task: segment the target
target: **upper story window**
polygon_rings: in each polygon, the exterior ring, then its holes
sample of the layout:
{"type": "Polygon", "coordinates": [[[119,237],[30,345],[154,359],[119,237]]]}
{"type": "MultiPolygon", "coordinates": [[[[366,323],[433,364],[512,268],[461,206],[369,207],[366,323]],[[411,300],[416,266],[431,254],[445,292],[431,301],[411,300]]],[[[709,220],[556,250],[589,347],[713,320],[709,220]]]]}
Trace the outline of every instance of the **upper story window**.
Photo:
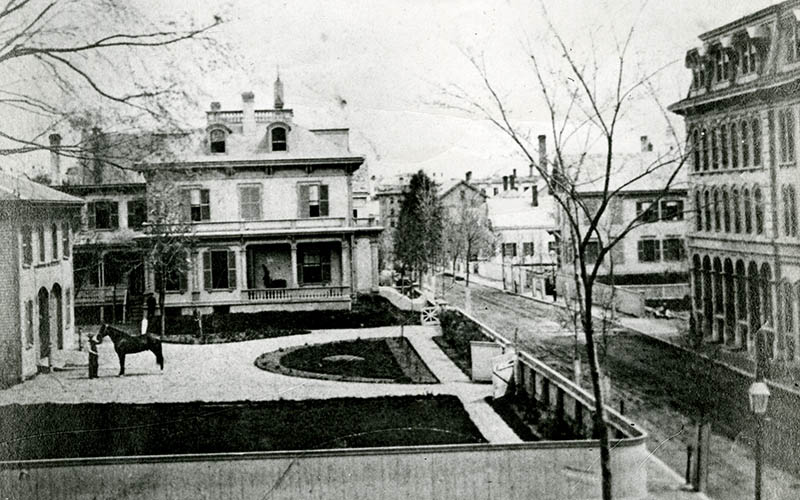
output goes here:
{"type": "Polygon", "coordinates": [[[739,52],[739,70],[742,75],[746,75],[756,73],[759,59],[756,47],[751,40],[747,39],[744,43],[740,45],[738,52],[739,52]]]}
{"type": "Polygon", "coordinates": [[[97,201],[88,203],[88,227],[91,229],[114,229],[118,228],[118,203],[114,201],[97,201]]]}
{"type": "Polygon", "coordinates": [[[533,242],[523,242],[523,248],[522,248],[524,257],[525,256],[533,256],[535,251],[533,242]]]}
{"type": "Polygon", "coordinates": [[[752,133],[753,147],[752,151],[753,157],[753,166],[759,166],[761,163],[761,125],[758,116],[751,121],[752,133]]]}
{"type": "Polygon", "coordinates": [[[517,247],[516,243],[503,243],[502,250],[504,257],[517,257],[517,247]]]}
{"type": "Polygon", "coordinates": [[[65,222],[62,226],[62,252],[65,259],[69,257],[71,253],[70,240],[70,232],[71,230],[69,222],[65,222]]]}
{"type": "Polygon", "coordinates": [[[682,238],[674,237],[663,239],[662,246],[662,255],[664,261],[682,261],[686,256],[684,243],[682,238]]]}
{"type": "Polygon", "coordinates": [[[795,147],[794,114],[792,108],[786,108],[778,111],[779,141],[780,163],[790,163],[795,161],[795,147]]]}
{"type": "Polygon", "coordinates": [[[262,216],[261,207],[261,185],[243,185],[239,187],[240,209],[241,218],[244,220],[261,220],[262,216]]]}
{"type": "Polygon", "coordinates": [[[185,190],[186,204],[188,206],[189,218],[190,221],[195,222],[210,220],[210,193],[208,189],[193,188],[185,190]]]}
{"type": "Polygon", "coordinates": [[[649,239],[643,239],[637,242],[637,250],[639,262],[657,262],[661,260],[660,249],[660,241],[656,239],[651,238],[649,239]]]}
{"type": "Polygon", "coordinates": [[[33,260],[32,237],[32,230],[30,226],[23,226],[21,231],[22,235],[22,247],[23,265],[31,265],[33,260]]]}
{"type": "Polygon", "coordinates": [[[218,129],[213,129],[210,133],[210,149],[212,153],[226,153],[226,134],[224,130],[218,129]]]}
{"type": "Polygon", "coordinates": [[[127,201],[128,220],[128,227],[134,229],[140,229],[147,220],[147,207],[145,199],[136,199],[127,201]]]}
{"type": "Polygon", "coordinates": [[[271,141],[271,151],[287,151],[287,135],[286,128],[282,127],[275,127],[270,131],[271,141]]]}
{"type": "Polygon", "coordinates": [[[38,232],[39,262],[45,262],[46,258],[45,235],[45,230],[44,226],[38,226],[38,232]]]}
{"type": "Polygon", "coordinates": [[[715,53],[715,77],[717,82],[720,82],[728,80],[730,75],[730,57],[728,53],[725,49],[721,49],[715,53]]]}
{"type": "Polygon", "coordinates": [[[790,63],[800,61],[800,37],[798,37],[798,24],[793,15],[782,20],[783,39],[785,44],[786,57],[786,61],[790,63]]]}
{"type": "Polygon", "coordinates": [[[52,260],[56,260],[59,258],[58,253],[58,243],[59,239],[58,232],[58,226],[54,222],[51,226],[51,250],[52,254],[51,256],[52,260]]]}
{"type": "Polygon", "coordinates": [[[304,184],[298,186],[299,190],[299,205],[298,209],[300,218],[317,217],[327,217],[329,214],[329,209],[328,186],[320,184],[304,184]]]}
{"type": "Polygon", "coordinates": [[[642,220],[642,222],[648,223],[657,221],[659,218],[658,210],[658,206],[651,201],[636,201],[636,216],[642,220]]]}
{"type": "Polygon", "coordinates": [[[684,219],[684,204],[683,200],[662,200],[660,204],[661,220],[668,221],[679,221],[684,219]]]}
{"type": "Polygon", "coordinates": [[[225,249],[212,249],[203,253],[204,284],[206,289],[231,289],[236,288],[236,254],[232,251],[225,249]]]}
{"type": "Polygon", "coordinates": [[[586,245],[584,254],[585,260],[587,264],[594,264],[598,260],[600,249],[600,245],[599,241],[595,240],[589,240],[586,245]]]}

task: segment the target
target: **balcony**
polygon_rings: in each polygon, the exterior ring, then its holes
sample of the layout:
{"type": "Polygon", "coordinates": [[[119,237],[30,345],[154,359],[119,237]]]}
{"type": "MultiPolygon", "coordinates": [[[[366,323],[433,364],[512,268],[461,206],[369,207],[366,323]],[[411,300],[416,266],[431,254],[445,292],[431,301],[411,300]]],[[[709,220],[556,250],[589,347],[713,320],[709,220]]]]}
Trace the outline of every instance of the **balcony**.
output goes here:
{"type": "Polygon", "coordinates": [[[329,287],[322,286],[318,287],[286,288],[252,289],[242,290],[242,301],[252,303],[280,303],[303,302],[317,302],[350,301],[350,287],[342,286],[331,286],[329,287]]]}
{"type": "Polygon", "coordinates": [[[247,220],[227,221],[205,221],[192,223],[192,227],[198,235],[234,234],[238,235],[246,233],[271,233],[278,234],[286,232],[293,232],[297,233],[323,231],[335,231],[348,228],[379,228],[380,226],[377,220],[373,217],[352,219],[348,226],[348,219],[343,217],[315,217],[317,218],[297,219],[262,220],[254,221],[247,220]]]}

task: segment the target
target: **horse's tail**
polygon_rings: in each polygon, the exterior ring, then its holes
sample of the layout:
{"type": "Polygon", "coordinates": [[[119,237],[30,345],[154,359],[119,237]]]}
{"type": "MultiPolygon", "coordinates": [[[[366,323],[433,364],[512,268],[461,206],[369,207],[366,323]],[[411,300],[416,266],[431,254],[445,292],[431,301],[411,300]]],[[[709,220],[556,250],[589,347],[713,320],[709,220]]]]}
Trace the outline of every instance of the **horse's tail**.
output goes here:
{"type": "Polygon", "coordinates": [[[152,352],[155,354],[157,363],[160,367],[163,371],[164,365],[164,360],[162,350],[162,345],[159,339],[155,341],[152,347],[152,352]]]}

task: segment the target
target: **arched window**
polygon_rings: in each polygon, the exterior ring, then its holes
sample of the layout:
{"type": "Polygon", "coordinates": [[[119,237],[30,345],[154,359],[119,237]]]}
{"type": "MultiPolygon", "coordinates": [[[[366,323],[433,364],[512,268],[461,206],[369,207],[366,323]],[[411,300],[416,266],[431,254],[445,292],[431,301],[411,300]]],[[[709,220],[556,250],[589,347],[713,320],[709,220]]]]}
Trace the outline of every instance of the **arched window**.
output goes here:
{"type": "Polygon", "coordinates": [[[743,208],[744,222],[745,233],[752,233],[752,203],[749,190],[746,187],[743,192],[743,200],[744,204],[743,208]]]}
{"type": "Polygon", "coordinates": [[[286,129],[282,127],[276,127],[271,130],[271,151],[287,151],[287,140],[286,129]]]}
{"type": "Polygon", "coordinates": [[[782,319],[782,329],[785,334],[788,334],[787,338],[793,335],[794,325],[794,319],[793,296],[794,298],[793,288],[788,281],[784,281],[779,289],[781,306],[781,311],[778,316],[782,319]]]}
{"type": "Polygon", "coordinates": [[[761,187],[756,187],[753,192],[755,208],[755,219],[756,233],[761,235],[764,231],[764,202],[760,188],[761,187]]]}
{"type": "Polygon", "coordinates": [[[703,128],[701,135],[702,147],[703,165],[702,169],[705,171],[708,170],[709,164],[708,138],[707,130],[703,128]]]}
{"type": "Polygon", "coordinates": [[[728,152],[729,154],[728,145],[728,128],[727,124],[723,124],[720,129],[720,138],[721,168],[726,169],[728,168],[728,152]]]}
{"type": "Polygon", "coordinates": [[[750,151],[749,144],[749,138],[748,125],[746,121],[742,121],[740,124],[740,138],[742,158],[742,167],[747,167],[750,165],[749,152],[750,151]]]}
{"type": "Polygon", "coordinates": [[[702,200],[701,193],[699,190],[695,192],[695,231],[702,231],[702,200]]]}
{"type": "Polygon", "coordinates": [[[705,190],[704,195],[704,207],[705,231],[711,231],[711,222],[712,220],[711,215],[711,211],[710,194],[708,190],[705,190]]]}
{"type": "Polygon", "coordinates": [[[699,130],[695,129],[692,133],[692,143],[693,163],[693,167],[694,171],[699,171],[701,166],[700,136],[699,130]]]}
{"type": "Polygon", "coordinates": [[[765,326],[772,327],[773,323],[773,316],[772,277],[771,268],[768,263],[763,263],[761,269],[761,273],[760,278],[762,287],[763,307],[764,316],[763,320],[765,326]]]}
{"type": "Polygon", "coordinates": [[[722,192],[722,198],[723,220],[723,228],[725,232],[730,232],[731,228],[731,220],[730,203],[729,194],[726,187],[722,192]]]}
{"type": "Polygon", "coordinates": [[[719,191],[715,189],[713,195],[713,200],[714,222],[714,230],[719,232],[721,228],[721,220],[720,199],[720,195],[719,191]]]}
{"type": "Polygon", "coordinates": [[[732,192],[733,223],[734,233],[741,233],[741,209],[740,204],[739,193],[738,189],[734,188],[732,192]]]}
{"type": "Polygon", "coordinates": [[[738,168],[738,137],[736,124],[735,122],[730,124],[730,143],[731,149],[730,153],[731,159],[730,157],[731,168],[738,168]]]}
{"type": "Polygon", "coordinates": [[[796,198],[796,193],[793,185],[784,185],[782,189],[784,212],[784,232],[786,236],[797,236],[797,225],[796,198]]]}
{"type": "Polygon", "coordinates": [[[210,149],[212,153],[226,153],[226,134],[224,130],[219,129],[215,129],[210,132],[210,149]]]}
{"type": "Polygon", "coordinates": [[[718,137],[719,133],[717,128],[713,128],[711,131],[711,153],[712,157],[711,164],[712,169],[719,169],[719,163],[718,146],[719,148],[718,137]]]}
{"type": "Polygon", "coordinates": [[[757,118],[752,121],[752,130],[753,146],[752,150],[753,154],[753,166],[759,166],[761,163],[761,129],[760,122],[757,118]]]}

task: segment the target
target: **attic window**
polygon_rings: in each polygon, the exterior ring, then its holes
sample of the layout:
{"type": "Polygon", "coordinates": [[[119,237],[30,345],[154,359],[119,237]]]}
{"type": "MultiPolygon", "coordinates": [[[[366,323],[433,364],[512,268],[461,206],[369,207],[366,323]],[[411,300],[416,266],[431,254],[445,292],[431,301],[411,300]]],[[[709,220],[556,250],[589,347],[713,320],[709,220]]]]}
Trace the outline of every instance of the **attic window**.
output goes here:
{"type": "Polygon", "coordinates": [[[210,147],[212,153],[225,153],[226,151],[225,134],[224,130],[216,129],[211,131],[210,136],[210,147]]]}
{"type": "Polygon", "coordinates": [[[286,129],[282,127],[276,127],[271,130],[271,151],[287,151],[286,129]]]}

